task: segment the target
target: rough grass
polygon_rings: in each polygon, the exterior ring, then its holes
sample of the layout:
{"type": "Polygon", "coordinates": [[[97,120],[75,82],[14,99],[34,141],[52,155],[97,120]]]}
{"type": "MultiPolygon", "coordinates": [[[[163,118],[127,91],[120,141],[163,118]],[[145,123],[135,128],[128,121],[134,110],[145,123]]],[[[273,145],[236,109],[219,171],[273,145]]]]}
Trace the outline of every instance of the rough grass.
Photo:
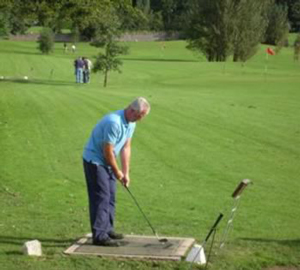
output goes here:
{"type": "MultiPolygon", "coordinates": [[[[74,82],[73,59],[79,55],[93,57],[97,49],[81,43],[76,54],[64,54],[62,44],[57,42],[55,52],[45,57],[38,52],[36,43],[1,41],[0,46],[1,63],[0,75],[6,78],[0,81],[0,144],[1,150],[0,165],[0,269],[187,269],[187,263],[118,261],[101,258],[64,256],[61,252],[76,239],[89,231],[86,189],[82,171],[81,156],[83,147],[94,124],[107,112],[124,107],[136,96],[145,96],[152,104],[151,114],[139,124],[133,142],[131,179],[131,189],[160,235],[194,237],[201,243],[220,211],[226,214],[215,239],[220,240],[232,204],[231,193],[242,179],[249,178],[255,183],[244,192],[228,245],[222,250],[218,250],[216,245],[211,261],[210,269],[259,269],[276,265],[299,266],[300,241],[299,236],[300,215],[299,202],[299,162],[300,64],[293,62],[292,48],[284,48],[279,55],[269,58],[266,74],[264,46],[244,67],[237,63],[207,63],[203,57],[195,55],[186,49],[184,42],[166,42],[166,48],[159,42],[140,42],[128,43],[131,53],[124,58],[123,74],[110,73],[107,89],[102,87],[103,76],[93,74],[91,84],[78,86],[74,82]],[[26,258],[20,251],[22,244],[28,239],[38,239],[42,242],[44,255],[40,258],[26,258]],[[24,81],[23,76],[28,76],[30,80],[24,81]]],[[[127,193],[119,185],[116,228],[125,233],[152,234],[127,193]]]]}

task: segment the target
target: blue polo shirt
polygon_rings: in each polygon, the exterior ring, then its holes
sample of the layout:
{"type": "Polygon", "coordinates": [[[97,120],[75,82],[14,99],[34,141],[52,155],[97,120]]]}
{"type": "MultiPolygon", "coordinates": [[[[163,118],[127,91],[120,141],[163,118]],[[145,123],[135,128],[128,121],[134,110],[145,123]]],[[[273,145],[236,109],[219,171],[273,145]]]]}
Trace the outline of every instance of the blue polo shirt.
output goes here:
{"type": "Polygon", "coordinates": [[[106,166],[107,165],[103,154],[103,147],[104,143],[109,143],[114,145],[114,153],[116,157],[117,157],[124,145],[128,138],[131,138],[133,134],[135,129],[136,123],[129,122],[129,123],[125,120],[124,110],[119,110],[105,116],[102,120],[98,122],[93,130],[89,139],[84,149],[83,158],[88,162],[93,162],[93,163],[106,166]]]}

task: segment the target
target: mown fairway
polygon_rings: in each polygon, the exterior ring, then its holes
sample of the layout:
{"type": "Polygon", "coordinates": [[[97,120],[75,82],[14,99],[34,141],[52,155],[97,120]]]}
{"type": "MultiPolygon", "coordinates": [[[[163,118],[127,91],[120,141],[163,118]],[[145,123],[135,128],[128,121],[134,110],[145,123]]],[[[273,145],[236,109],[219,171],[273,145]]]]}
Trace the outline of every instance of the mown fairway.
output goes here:
{"type": "MultiPolygon", "coordinates": [[[[7,78],[0,81],[0,165],[0,269],[188,269],[188,263],[119,261],[90,257],[69,257],[62,254],[63,250],[89,231],[86,188],[82,170],[81,152],[94,124],[106,113],[124,107],[137,96],[144,96],[152,103],[151,114],[138,125],[133,142],[131,174],[131,189],[160,235],[193,237],[202,242],[215,219],[221,211],[226,215],[217,234],[217,241],[222,234],[232,202],[231,195],[237,184],[244,178],[250,178],[254,184],[248,188],[243,195],[230,238],[230,243],[221,251],[214,249],[218,254],[213,256],[210,269],[260,269],[267,266],[278,265],[300,266],[300,183],[299,179],[300,131],[300,63],[293,63],[292,49],[284,48],[280,54],[269,58],[268,70],[266,75],[264,46],[243,68],[240,63],[209,63],[185,49],[185,42],[166,42],[166,49],[162,51],[160,42],[129,42],[130,54],[124,57],[123,74],[111,73],[106,90],[102,85],[102,75],[93,74],[89,85],[75,85],[73,62],[76,55],[91,57],[96,54],[96,48],[80,43],[76,54],[63,54],[63,44],[57,42],[55,51],[52,55],[44,56],[39,53],[34,42],[0,41],[0,76],[7,78]],[[25,240],[39,239],[42,243],[44,255],[40,258],[29,258],[21,254],[21,247],[25,240]],[[22,79],[25,75],[29,77],[28,82],[22,79]]],[[[151,231],[128,195],[119,184],[116,225],[117,230],[126,233],[151,235],[151,231]]]]}

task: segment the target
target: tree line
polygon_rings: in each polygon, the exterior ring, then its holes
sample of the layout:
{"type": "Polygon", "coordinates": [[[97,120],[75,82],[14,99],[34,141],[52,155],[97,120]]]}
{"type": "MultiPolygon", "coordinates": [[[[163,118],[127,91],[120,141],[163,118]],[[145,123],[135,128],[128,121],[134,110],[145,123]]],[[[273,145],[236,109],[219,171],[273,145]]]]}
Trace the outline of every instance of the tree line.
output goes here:
{"type": "Polygon", "coordinates": [[[74,36],[79,36],[91,42],[93,46],[104,48],[104,53],[100,52],[96,60],[95,71],[103,71],[107,76],[108,70],[119,70],[121,62],[116,56],[126,53],[127,49],[116,41],[124,31],[175,31],[180,32],[187,42],[187,48],[203,53],[209,61],[226,61],[228,57],[232,57],[233,61],[245,62],[254,55],[260,43],[265,43],[276,45],[278,51],[286,44],[289,31],[300,31],[300,0],[1,0],[0,5],[0,36],[23,33],[31,26],[41,26],[50,30],[43,33],[59,33],[64,29],[70,29],[74,36]]]}
{"type": "Polygon", "coordinates": [[[255,54],[259,44],[263,42],[277,46],[278,51],[286,44],[289,31],[288,10],[287,6],[276,4],[276,0],[216,0],[212,1],[200,0],[188,0],[190,7],[188,18],[189,21],[187,30],[185,31],[188,42],[188,48],[202,52],[209,61],[225,61],[229,56],[233,56],[233,61],[238,61],[245,62],[255,54]]]}
{"type": "MultiPolygon", "coordinates": [[[[108,10],[105,6],[109,6],[118,17],[121,23],[120,27],[124,31],[135,31],[139,30],[156,31],[184,31],[189,25],[190,19],[189,14],[196,4],[198,9],[207,5],[215,5],[234,6],[241,5],[246,2],[253,2],[255,6],[259,2],[269,2],[269,0],[236,1],[232,0],[228,1],[212,0],[207,1],[195,0],[0,0],[0,30],[2,34],[13,34],[24,33],[30,26],[37,25],[51,28],[55,33],[59,33],[63,29],[71,29],[74,33],[78,33],[85,38],[90,39],[95,35],[97,22],[108,10]]],[[[271,1],[273,6],[285,10],[290,29],[294,31],[300,31],[300,0],[275,0],[271,1]]],[[[239,10],[245,12],[250,16],[252,11],[239,10]]],[[[276,11],[273,9],[273,15],[276,16],[276,11]]]]}

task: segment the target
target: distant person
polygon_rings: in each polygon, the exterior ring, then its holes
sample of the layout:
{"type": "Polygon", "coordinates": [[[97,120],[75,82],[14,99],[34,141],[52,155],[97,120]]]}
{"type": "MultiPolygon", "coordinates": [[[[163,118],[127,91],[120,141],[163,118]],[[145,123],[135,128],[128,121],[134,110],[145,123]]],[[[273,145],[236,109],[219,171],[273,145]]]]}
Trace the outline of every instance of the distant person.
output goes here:
{"type": "Polygon", "coordinates": [[[75,44],[72,44],[71,48],[73,53],[77,52],[76,51],[76,47],[75,44]]]}
{"type": "Polygon", "coordinates": [[[83,74],[84,62],[81,57],[78,57],[74,62],[75,73],[76,79],[76,83],[83,83],[83,74]]]}
{"type": "Polygon", "coordinates": [[[67,53],[68,51],[68,47],[66,42],[65,41],[63,45],[64,48],[64,52],[67,53]]]}
{"type": "Polygon", "coordinates": [[[85,83],[89,83],[90,81],[90,75],[92,67],[92,61],[85,57],[83,57],[84,64],[83,75],[83,82],[85,83]]]}
{"type": "Polygon", "coordinates": [[[93,244],[100,246],[121,246],[117,239],[122,239],[124,235],[114,232],[115,204],[116,180],[119,180],[124,186],[128,187],[130,182],[129,172],[130,168],[131,146],[131,140],[136,126],[136,122],[146,116],[150,111],[150,105],[145,98],[140,97],[133,101],[127,108],[113,112],[105,116],[96,124],[84,149],[83,158],[84,171],[88,190],[89,204],[90,222],[92,233],[93,244]],[[116,159],[120,152],[121,159],[121,170],[119,167],[116,159]]]}

